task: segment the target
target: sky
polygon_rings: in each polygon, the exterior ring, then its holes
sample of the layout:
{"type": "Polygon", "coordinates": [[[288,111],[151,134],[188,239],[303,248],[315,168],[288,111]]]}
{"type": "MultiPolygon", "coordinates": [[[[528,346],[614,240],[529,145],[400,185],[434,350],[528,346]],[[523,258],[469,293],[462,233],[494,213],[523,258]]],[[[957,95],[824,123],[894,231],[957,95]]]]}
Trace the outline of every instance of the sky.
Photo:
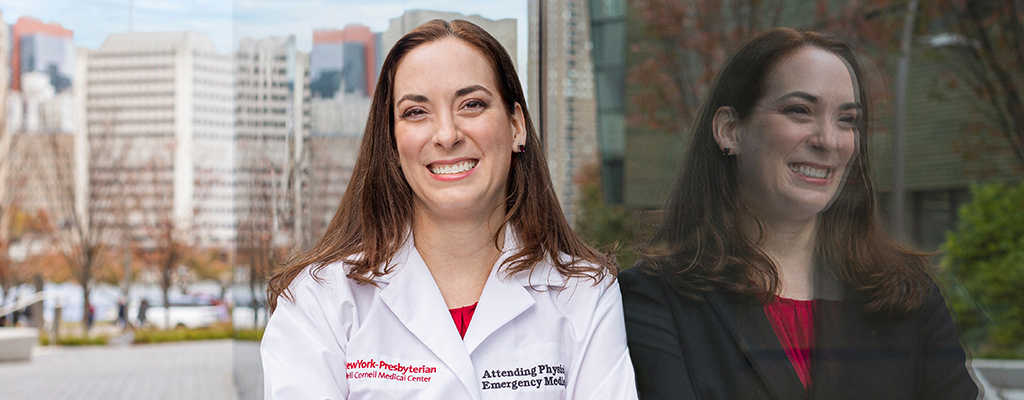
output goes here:
{"type": "Polygon", "coordinates": [[[295,35],[299,51],[311,51],[313,29],[343,28],[346,24],[359,23],[370,27],[372,31],[379,32],[387,29],[389,19],[400,16],[404,10],[427,9],[458,12],[467,15],[475,14],[491,19],[516,18],[518,26],[518,53],[520,69],[524,67],[528,40],[527,19],[527,0],[278,0],[134,0],[129,13],[129,0],[0,0],[0,11],[8,24],[13,24],[21,16],[28,15],[46,22],[56,22],[74,31],[74,40],[77,46],[93,49],[98,48],[109,34],[129,31],[130,21],[134,31],[145,32],[188,30],[208,34],[221,53],[235,50],[239,39],[245,36],[258,37],[295,35]]]}

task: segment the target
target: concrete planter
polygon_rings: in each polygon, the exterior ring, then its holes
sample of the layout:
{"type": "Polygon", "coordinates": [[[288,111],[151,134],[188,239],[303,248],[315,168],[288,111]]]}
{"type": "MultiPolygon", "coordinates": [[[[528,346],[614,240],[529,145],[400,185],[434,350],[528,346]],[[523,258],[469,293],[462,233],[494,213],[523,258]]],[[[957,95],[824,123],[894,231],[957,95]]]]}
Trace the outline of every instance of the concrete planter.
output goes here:
{"type": "Polygon", "coordinates": [[[38,331],[34,328],[0,328],[0,362],[21,361],[29,361],[32,349],[38,342],[38,331]]]}

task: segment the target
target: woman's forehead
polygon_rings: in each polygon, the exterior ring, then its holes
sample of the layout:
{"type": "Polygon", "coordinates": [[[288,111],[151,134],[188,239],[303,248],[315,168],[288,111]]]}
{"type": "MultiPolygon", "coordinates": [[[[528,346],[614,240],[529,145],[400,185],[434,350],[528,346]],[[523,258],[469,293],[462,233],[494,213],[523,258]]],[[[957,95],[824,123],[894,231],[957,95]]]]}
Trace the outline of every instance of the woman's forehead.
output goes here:
{"type": "Polygon", "coordinates": [[[770,69],[766,82],[764,99],[769,101],[796,91],[808,93],[820,97],[841,102],[856,102],[856,93],[850,69],[846,62],[836,54],[820,48],[808,46],[797,50],[781,59],[770,69]]]}
{"type": "Polygon", "coordinates": [[[399,99],[404,91],[410,91],[478,85],[484,86],[493,91],[497,90],[497,80],[492,64],[483,52],[464,41],[456,38],[443,38],[419,46],[411,50],[397,65],[395,76],[395,96],[399,99]]]}

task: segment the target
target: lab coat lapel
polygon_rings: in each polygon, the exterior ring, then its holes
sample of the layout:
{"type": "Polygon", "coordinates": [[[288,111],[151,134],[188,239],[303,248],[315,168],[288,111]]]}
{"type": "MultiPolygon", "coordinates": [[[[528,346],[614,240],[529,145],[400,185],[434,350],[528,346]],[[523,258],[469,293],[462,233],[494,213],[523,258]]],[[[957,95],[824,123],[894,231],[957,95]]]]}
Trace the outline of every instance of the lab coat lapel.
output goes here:
{"type": "Polygon", "coordinates": [[[380,298],[397,317],[406,328],[411,332],[457,375],[473,400],[480,400],[480,395],[475,370],[464,343],[461,339],[437,285],[419,254],[414,248],[410,238],[400,254],[396,254],[396,264],[401,266],[390,279],[388,285],[380,292],[380,298]],[[405,257],[404,264],[400,261],[397,257],[405,257]]]}
{"type": "Polygon", "coordinates": [[[493,268],[482,292],[475,312],[467,331],[464,340],[467,350],[471,354],[487,337],[535,304],[535,300],[518,279],[506,276],[498,270],[509,253],[505,252],[493,268]]]}
{"type": "Polygon", "coordinates": [[[754,299],[736,300],[731,296],[716,292],[710,292],[707,297],[723,321],[760,378],[775,400],[806,398],[806,392],[764,312],[762,306],[754,299]]]}

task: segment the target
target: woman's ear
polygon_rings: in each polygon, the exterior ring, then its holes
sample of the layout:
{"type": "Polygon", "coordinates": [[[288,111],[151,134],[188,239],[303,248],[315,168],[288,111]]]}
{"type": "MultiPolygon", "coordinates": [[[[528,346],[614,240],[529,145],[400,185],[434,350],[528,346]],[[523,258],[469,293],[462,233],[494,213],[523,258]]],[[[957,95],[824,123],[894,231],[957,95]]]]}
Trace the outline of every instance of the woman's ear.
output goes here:
{"type": "Polygon", "coordinates": [[[712,122],[712,129],[714,138],[724,155],[735,155],[740,153],[740,122],[734,108],[726,106],[722,106],[717,109],[712,122]]]}
{"type": "Polygon", "coordinates": [[[525,125],[525,118],[521,107],[519,103],[515,103],[514,110],[510,120],[513,136],[511,145],[512,147],[512,152],[520,152],[520,145],[525,145],[527,139],[527,135],[525,125]]]}

